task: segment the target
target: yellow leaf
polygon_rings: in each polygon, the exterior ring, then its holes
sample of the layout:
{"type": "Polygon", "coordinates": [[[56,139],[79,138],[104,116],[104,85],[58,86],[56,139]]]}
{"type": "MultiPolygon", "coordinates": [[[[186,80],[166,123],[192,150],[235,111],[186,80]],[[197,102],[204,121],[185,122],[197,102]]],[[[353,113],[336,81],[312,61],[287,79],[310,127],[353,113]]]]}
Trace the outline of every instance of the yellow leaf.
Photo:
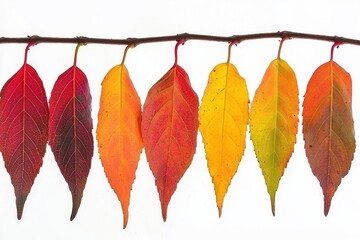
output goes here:
{"type": "Polygon", "coordinates": [[[208,83],[203,97],[199,115],[200,119],[200,131],[202,135],[205,148],[209,171],[213,181],[216,195],[216,199],[219,212],[219,216],[221,216],[223,201],[226,194],[232,178],[235,174],[244,152],[246,131],[248,120],[249,97],[245,81],[239,74],[235,66],[230,63],[223,63],[216,66],[210,74],[208,83]]]}
{"type": "Polygon", "coordinates": [[[250,132],[257,158],[266,182],[268,192],[270,195],[273,215],[275,215],[275,195],[281,178],[294,149],[294,145],[296,141],[296,136],[298,125],[299,102],[298,97],[298,88],[295,74],[286,61],[279,58],[271,62],[265,74],[259,87],[256,91],[251,107],[250,114],[250,132]]]}
{"type": "Polygon", "coordinates": [[[124,228],[126,227],[128,216],[128,208],[131,188],[135,178],[135,174],[143,145],[141,134],[141,103],[137,93],[132,83],[125,65],[120,64],[110,70],[102,82],[102,90],[98,117],[97,136],[100,157],[108,180],[118,197],[122,206],[124,217],[124,228]]]}

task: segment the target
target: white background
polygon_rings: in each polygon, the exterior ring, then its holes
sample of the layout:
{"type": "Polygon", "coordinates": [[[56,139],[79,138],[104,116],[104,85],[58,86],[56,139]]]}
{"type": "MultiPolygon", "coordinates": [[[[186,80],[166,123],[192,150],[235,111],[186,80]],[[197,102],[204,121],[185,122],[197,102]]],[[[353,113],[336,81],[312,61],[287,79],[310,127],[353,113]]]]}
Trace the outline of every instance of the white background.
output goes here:
{"type": "MultiPolygon", "coordinates": [[[[359,155],[356,151],[352,167],[335,194],[328,218],[323,216],[323,193],[317,180],[312,174],[305,155],[300,124],[294,153],[280,183],[276,200],[276,217],[272,217],[269,196],[248,135],[245,153],[225,199],[222,218],[218,218],[213,187],[207,168],[200,133],[198,137],[198,146],[192,164],[180,182],[169,206],[167,223],[163,223],[157,191],[144,152],[141,156],[131,197],[128,227],[123,231],[120,204],[108,183],[99,159],[96,142],[92,166],[84,193],[82,204],[74,221],[69,221],[71,209],[71,195],[48,146],[42,167],[26,203],[22,220],[16,220],[15,198],[9,175],[1,163],[0,168],[0,239],[222,239],[360,239],[360,170],[359,155]]],[[[184,32],[225,36],[285,30],[347,37],[360,39],[360,2],[355,1],[285,1],[278,0],[262,1],[196,0],[130,1],[36,1],[0,0],[0,37],[24,37],[31,35],[62,37],[83,36],[109,38],[145,37],[177,34],[184,32]]],[[[143,103],[149,89],[173,64],[173,50],[175,42],[142,44],[128,52],[126,63],[135,86],[143,103]]],[[[179,48],[179,63],[189,74],[193,87],[201,99],[210,72],[215,65],[227,60],[227,43],[196,41],[189,41],[179,48]]],[[[264,39],[244,42],[233,48],[232,61],[247,82],[251,100],[269,63],[276,57],[279,39],[264,39]]],[[[297,75],[301,105],[308,80],[318,66],[329,60],[331,43],[308,40],[295,39],[285,42],[281,57],[290,64],[297,75]]],[[[99,45],[89,44],[79,50],[78,66],[87,74],[93,99],[93,121],[96,128],[101,81],[109,69],[121,61],[124,46],[99,45]]],[[[73,63],[74,44],[40,44],[30,49],[28,63],[35,67],[44,82],[48,99],[55,79],[73,63]]],[[[335,51],[334,59],[353,76],[353,110],[356,134],[360,132],[360,82],[360,46],[344,45],[335,51]]],[[[0,48],[0,85],[4,84],[22,65],[25,44],[2,44],[0,48]]]]}

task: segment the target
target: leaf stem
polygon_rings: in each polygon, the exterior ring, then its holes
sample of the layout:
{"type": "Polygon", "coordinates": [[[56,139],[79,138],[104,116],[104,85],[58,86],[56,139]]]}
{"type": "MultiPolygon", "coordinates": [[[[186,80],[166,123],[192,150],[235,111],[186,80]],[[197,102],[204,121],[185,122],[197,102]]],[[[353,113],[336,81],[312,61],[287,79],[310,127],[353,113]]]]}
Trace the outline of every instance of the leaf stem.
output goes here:
{"type": "Polygon", "coordinates": [[[175,46],[175,61],[174,66],[178,65],[177,64],[178,56],[178,49],[179,45],[184,44],[186,40],[187,39],[183,38],[179,40],[178,40],[177,44],[175,46]]]}
{"type": "Polygon", "coordinates": [[[344,43],[341,42],[336,42],[332,45],[331,50],[330,57],[330,61],[333,61],[333,56],[335,47],[338,47],[344,43]]]}
{"type": "Polygon", "coordinates": [[[234,40],[236,41],[232,41],[229,45],[228,50],[228,56],[227,63],[230,63],[231,53],[231,49],[233,45],[236,45],[240,42],[238,40],[234,40]]]}
{"type": "Polygon", "coordinates": [[[77,59],[78,51],[80,47],[85,45],[85,43],[81,42],[79,42],[76,47],[75,52],[74,61],[74,65],[75,67],[77,63],[77,59]]]}
{"type": "Polygon", "coordinates": [[[27,62],[28,50],[29,52],[30,47],[34,46],[38,43],[34,42],[30,42],[30,44],[29,42],[25,49],[24,64],[24,66],[27,62]]]}
{"type": "Polygon", "coordinates": [[[278,52],[277,58],[280,59],[281,52],[284,41],[288,40],[290,38],[286,36],[283,36],[285,37],[281,37],[283,38],[281,39],[279,47],[278,52]]]}
{"type": "Polygon", "coordinates": [[[127,53],[130,48],[134,48],[136,46],[134,45],[136,44],[132,43],[128,45],[127,46],[124,51],[123,55],[123,59],[122,60],[121,65],[124,65],[125,60],[127,53]]]}

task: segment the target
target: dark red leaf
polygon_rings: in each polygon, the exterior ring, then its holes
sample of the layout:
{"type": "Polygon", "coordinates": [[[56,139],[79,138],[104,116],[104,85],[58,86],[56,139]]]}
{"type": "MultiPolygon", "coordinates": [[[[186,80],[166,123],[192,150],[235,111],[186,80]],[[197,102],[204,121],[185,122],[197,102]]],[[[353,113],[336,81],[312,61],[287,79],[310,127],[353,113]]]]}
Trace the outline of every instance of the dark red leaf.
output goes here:
{"type": "MultiPolygon", "coordinates": [[[[14,187],[16,197],[17,213],[18,219],[21,219],[24,205],[35,179],[42,165],[44,155],[46,150],[49,112],[46,95],[43,84],[35,69],[26,63],[26,55],[25,58],[25,63],[15,75],[9,79],[1,90],[0,113],[0,149],[2,153],[6,168],[11,177],[11,181],[14,187]]],[[[29,45],[26,50],[28,52],[29,45]]]]}
{"type": "Polygon", "coordinates": [[[93,140],[92,129],[91,106],[91,97],[87,77],[75,64],[58,77],[51,94],[50,101],[49,136],[49,142],[59,168],[67,183],[72,194],[73,204],[72,214],[70,220],[74,219],[80,205],[87,178],[91,165],[91,161],[93,154],[93,140]]]}

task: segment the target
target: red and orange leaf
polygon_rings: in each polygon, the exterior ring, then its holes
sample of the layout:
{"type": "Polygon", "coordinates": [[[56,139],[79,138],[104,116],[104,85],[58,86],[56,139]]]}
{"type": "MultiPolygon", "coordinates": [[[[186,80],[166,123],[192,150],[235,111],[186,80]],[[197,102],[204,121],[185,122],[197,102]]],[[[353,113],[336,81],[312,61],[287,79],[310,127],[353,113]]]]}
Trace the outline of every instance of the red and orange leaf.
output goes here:
{"type": "Polygon", "coordinates": [[[91,115],[91,97],[87,77],[75,64],[59,76],[52,90],[50,99],[49,136],[49,142],[59,168],[67,183],[72,194],[73,204],[72,214],[70,220],[74,219],[80,205],[87,178],[91,165],[91,161],[93,154],[92,120],[91,115]]]}
{"type": "Polygon", "coordinates": [[[100,156],[106,175],[111,186],[121,203],[124,216],[123,227],[126,227],[128,220],[128,209],[131,189],[135,178],[135,174],[140,156],[143,146],[141,132],[141,102],[131,80],[126,65],[120,64],[111,69],[105,77],[102,83],[102,89],[100,101],[100,107],[98,116],[97,135],[100,156]]]}
{"type": "Polygon", "coordinates": [[[260,85],[256,91],[251,107],[250,114],[250,133],[256,155],[266,183],[268,192],[270,196],[273,216],[275,213],[275,197],[279,184],[280,180],[283,175],[288,162],[294,150],[298,125],[298,114],[299,110],[298,89],[295,73],[285,60],[278,58],[271,62],[264,76],[260,85]]]}
{"type": "Polygon", "coordinates": [[[21,219],[24,205],[35,179],[42,165],[44,155],[46,150],[49,112],[45,90],[42,82],[35,69],[25,62],[18,72],[6,82],[1,91],[0,112],[0,149],[2,153],[6,168],[11,177],[11,181],[14,187],[16,197],[17,213],[18,219],[21,219]]]}
{"type": "Polygon", "coordinates": [[[196,141],[198,126],[198,109],[199,103],[197,95],[191,87],[188,75],[183,68],[175,64],[149,91],[144,106],[143,110],[142,131],[146,156],[153,174],[155,177],[161,203],[163,219],[166,221],[168,204],[175,190],[178,183],[191,163],[196,149],[196,141]]]}
{"type": "Polygon", "coordinates": [[[306,154],[313,173],[318,179],[323,190],[324,198],[324,214],[327,215],[330,207],[332,198],[343,177],[346,176],[351,166],[351,162],[354,156],[355,147],[354,128],[354,123],[352,115],[352,85],[351,76],[340,66],[335,62],[331,60],[318,68],[314,73],[309,81],[304,99],[303,108],[303,131],[305,143],[306,154]]]}

